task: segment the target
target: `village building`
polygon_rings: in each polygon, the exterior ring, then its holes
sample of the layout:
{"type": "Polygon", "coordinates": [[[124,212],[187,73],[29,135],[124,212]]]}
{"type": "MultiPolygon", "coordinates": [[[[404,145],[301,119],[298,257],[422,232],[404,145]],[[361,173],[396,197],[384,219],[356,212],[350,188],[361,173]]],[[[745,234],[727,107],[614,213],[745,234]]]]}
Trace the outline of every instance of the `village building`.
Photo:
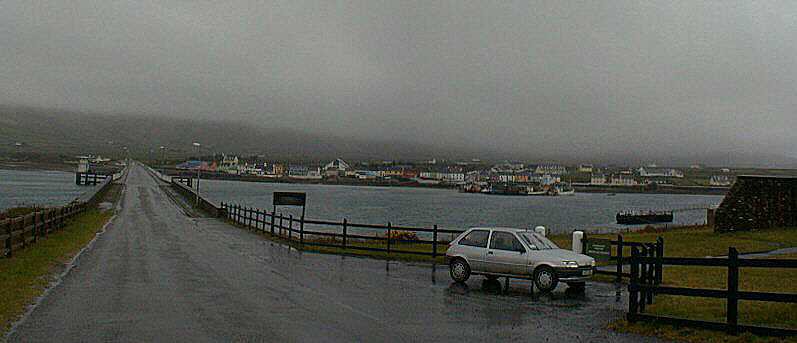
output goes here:
{"type": "Polygon", "coordinates": [[[542,175],[547,175],[545,174],[554,175],[563,175],[567,174],[567,170],[564,166],[557,164],[540,164],[535,169],[535,174],[542,175]]]}
{"type": "Polygon", "coordinates": [[[637,170],[640,177],[645,177],[650,178],[654,177],[675,178],[683,178],[685,174],[681,171],[676,169],[641,167],[637,170]]]}
{"type": "Polygon", "coordinates": [[[346,176],[347,171],[351,169],[350,165],[343,160],[339,158],[329,163],[324,166],[324,175],[328,177],[333,177],[346,176]]]}
{"type": "Polygon", "coordinates": [[[222,161],[218,168],[219,171],[230,174],[239,174],[240,172],[239,164],[239,160],[237,156],[231,156],[223,155],[222,161]]]}
{"type": "Polygon", "coordinates": [[[632,175],[622,174],[616,174],[611,176],[610,185],[625,186],[633,186],[638,184],[637,182],[632,175]]]}
{"type": "Polygon", "coordinates": [[[607,184],[607,180],[606,175],[602,174],[592,174],[590,180],[590,184],[595,185],[603,185],[607,184]]]}
{"type": "Polygon", "coordinates": [[[728,175],[714,175],[710,177],[709,183],[711,186],[724,187],[730,186],[735,182],[734,178],[728,175]]]}

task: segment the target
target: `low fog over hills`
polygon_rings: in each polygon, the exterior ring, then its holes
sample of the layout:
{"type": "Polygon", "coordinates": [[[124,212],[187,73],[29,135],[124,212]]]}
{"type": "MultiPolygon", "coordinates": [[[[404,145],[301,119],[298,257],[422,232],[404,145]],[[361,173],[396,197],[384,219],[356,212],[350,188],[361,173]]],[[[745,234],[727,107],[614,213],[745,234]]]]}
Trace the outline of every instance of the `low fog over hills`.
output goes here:
{"type": "Polygon", "coordinates": [[[702,163],[719,166],[795,167],[797,162],[787,157],[730,152],[718,153],[675,152],[669,155],[648,156],[630,151],[626,154],[613,154],[597,152],[589,155],[557,156],[546,152],[544,146],[510,147],[504,151],[402,141],[388,137],[381,139],[369,139],[313,133],[293,128],[281,128],[279,123],[254,123],[177,118],[158,116],[92,114],[25,107],[0,107],[0,156],[19,155],[47,157],[93,154],[119,155],[123,146],[129,146],[133,154],[139,157],[158,156],[160,146],[168,147],[172,157],[193,155],[192,141],[203,143],[203,153],[263,154],[268,158],[298,160],[321,160],[343,157],[349,159],[393,159],[416,160],[435,158],[478,158],[488,161],[511,159],[531,161],[559,161],[567,163],[591,162],[595,163],[634,164],[653,162],[672,165],[687,165],[691,163],[702,163]]]}

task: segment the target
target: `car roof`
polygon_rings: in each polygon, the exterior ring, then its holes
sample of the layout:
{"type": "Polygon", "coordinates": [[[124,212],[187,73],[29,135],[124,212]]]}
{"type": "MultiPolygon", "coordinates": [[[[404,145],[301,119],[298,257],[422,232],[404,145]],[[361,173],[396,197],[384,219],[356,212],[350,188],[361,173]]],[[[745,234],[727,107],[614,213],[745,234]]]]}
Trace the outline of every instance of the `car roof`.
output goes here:
{"type": "Polygon", "coordinates": [[[530,229],[517,228],[505,227],[473,227],[468,230],[492,230],[497,231],[516,232],[520,232],[533,231],[530,229]]]}

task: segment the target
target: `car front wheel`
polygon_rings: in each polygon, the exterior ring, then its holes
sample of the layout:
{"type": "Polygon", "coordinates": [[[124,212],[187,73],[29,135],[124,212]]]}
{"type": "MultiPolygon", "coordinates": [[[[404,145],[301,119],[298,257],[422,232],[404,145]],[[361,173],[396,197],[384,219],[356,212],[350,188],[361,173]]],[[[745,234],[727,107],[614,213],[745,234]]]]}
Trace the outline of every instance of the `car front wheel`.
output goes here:
{"type": "Polygon", "coordinates": [[[558,279],[552,267],[546,266],[539,266],[535,271],[533,280],[538,290],[542,293],[549,293],[555,289],[558,283],[558,279]]]}
{"type": "Polygon", "coordinates": [[[451,261],[450,266],[450,274],[453,280],[461,283],[466,281],[469,279],[471,271],[469,265],[464,259],[458,258],[451,261]]]}

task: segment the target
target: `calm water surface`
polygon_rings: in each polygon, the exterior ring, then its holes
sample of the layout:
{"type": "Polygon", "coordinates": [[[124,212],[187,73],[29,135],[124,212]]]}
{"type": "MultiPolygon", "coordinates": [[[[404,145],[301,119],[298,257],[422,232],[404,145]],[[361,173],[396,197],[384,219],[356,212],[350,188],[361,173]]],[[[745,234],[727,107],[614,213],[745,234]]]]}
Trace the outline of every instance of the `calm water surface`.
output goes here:
{"type": "Polygon", "coordinates": [[[75,174],[71,173],[55,171],[31,171],[9,170],[0,170],[0,211],[11,207],[32,205],[51,206],[63,205],[78,197],[91,187],[80,187],[75,184],[75,174]]]}
{"type": "MultiPolygon", "coordinates": [[[[252,183],[231,181],[201,180],[201,194],[217,202],[225,202],[271,210],[272,192],[277,191],[293,191],[306,192],[308,198],[307,219],[341,220],[346,217],[350,222],[378,224],[390,222],[395,225],[419,226],[428,227],[436,224],[443,228],[464,228],[478,226],[530,227],[542,225],[550,228],[552,232],[568,232],[574,229],[606,229],[622,227],[615,224],[615,215],[618,211],[630,209],[677,209],[701,205],[718,205],[723,196],[705,195],[638,194],[618,194],[612,197],[602,193],[580,193],[570,197],[516,197],[461,193],[451,190],[420,188],[375,187],[262,183],[252,183]]],[[[701,224],[705,222],[705,210],[675,212],[675,224],[701,224]]],[[[283,207],[277,210],[299,216],[300,210],[283,207]]]]}

